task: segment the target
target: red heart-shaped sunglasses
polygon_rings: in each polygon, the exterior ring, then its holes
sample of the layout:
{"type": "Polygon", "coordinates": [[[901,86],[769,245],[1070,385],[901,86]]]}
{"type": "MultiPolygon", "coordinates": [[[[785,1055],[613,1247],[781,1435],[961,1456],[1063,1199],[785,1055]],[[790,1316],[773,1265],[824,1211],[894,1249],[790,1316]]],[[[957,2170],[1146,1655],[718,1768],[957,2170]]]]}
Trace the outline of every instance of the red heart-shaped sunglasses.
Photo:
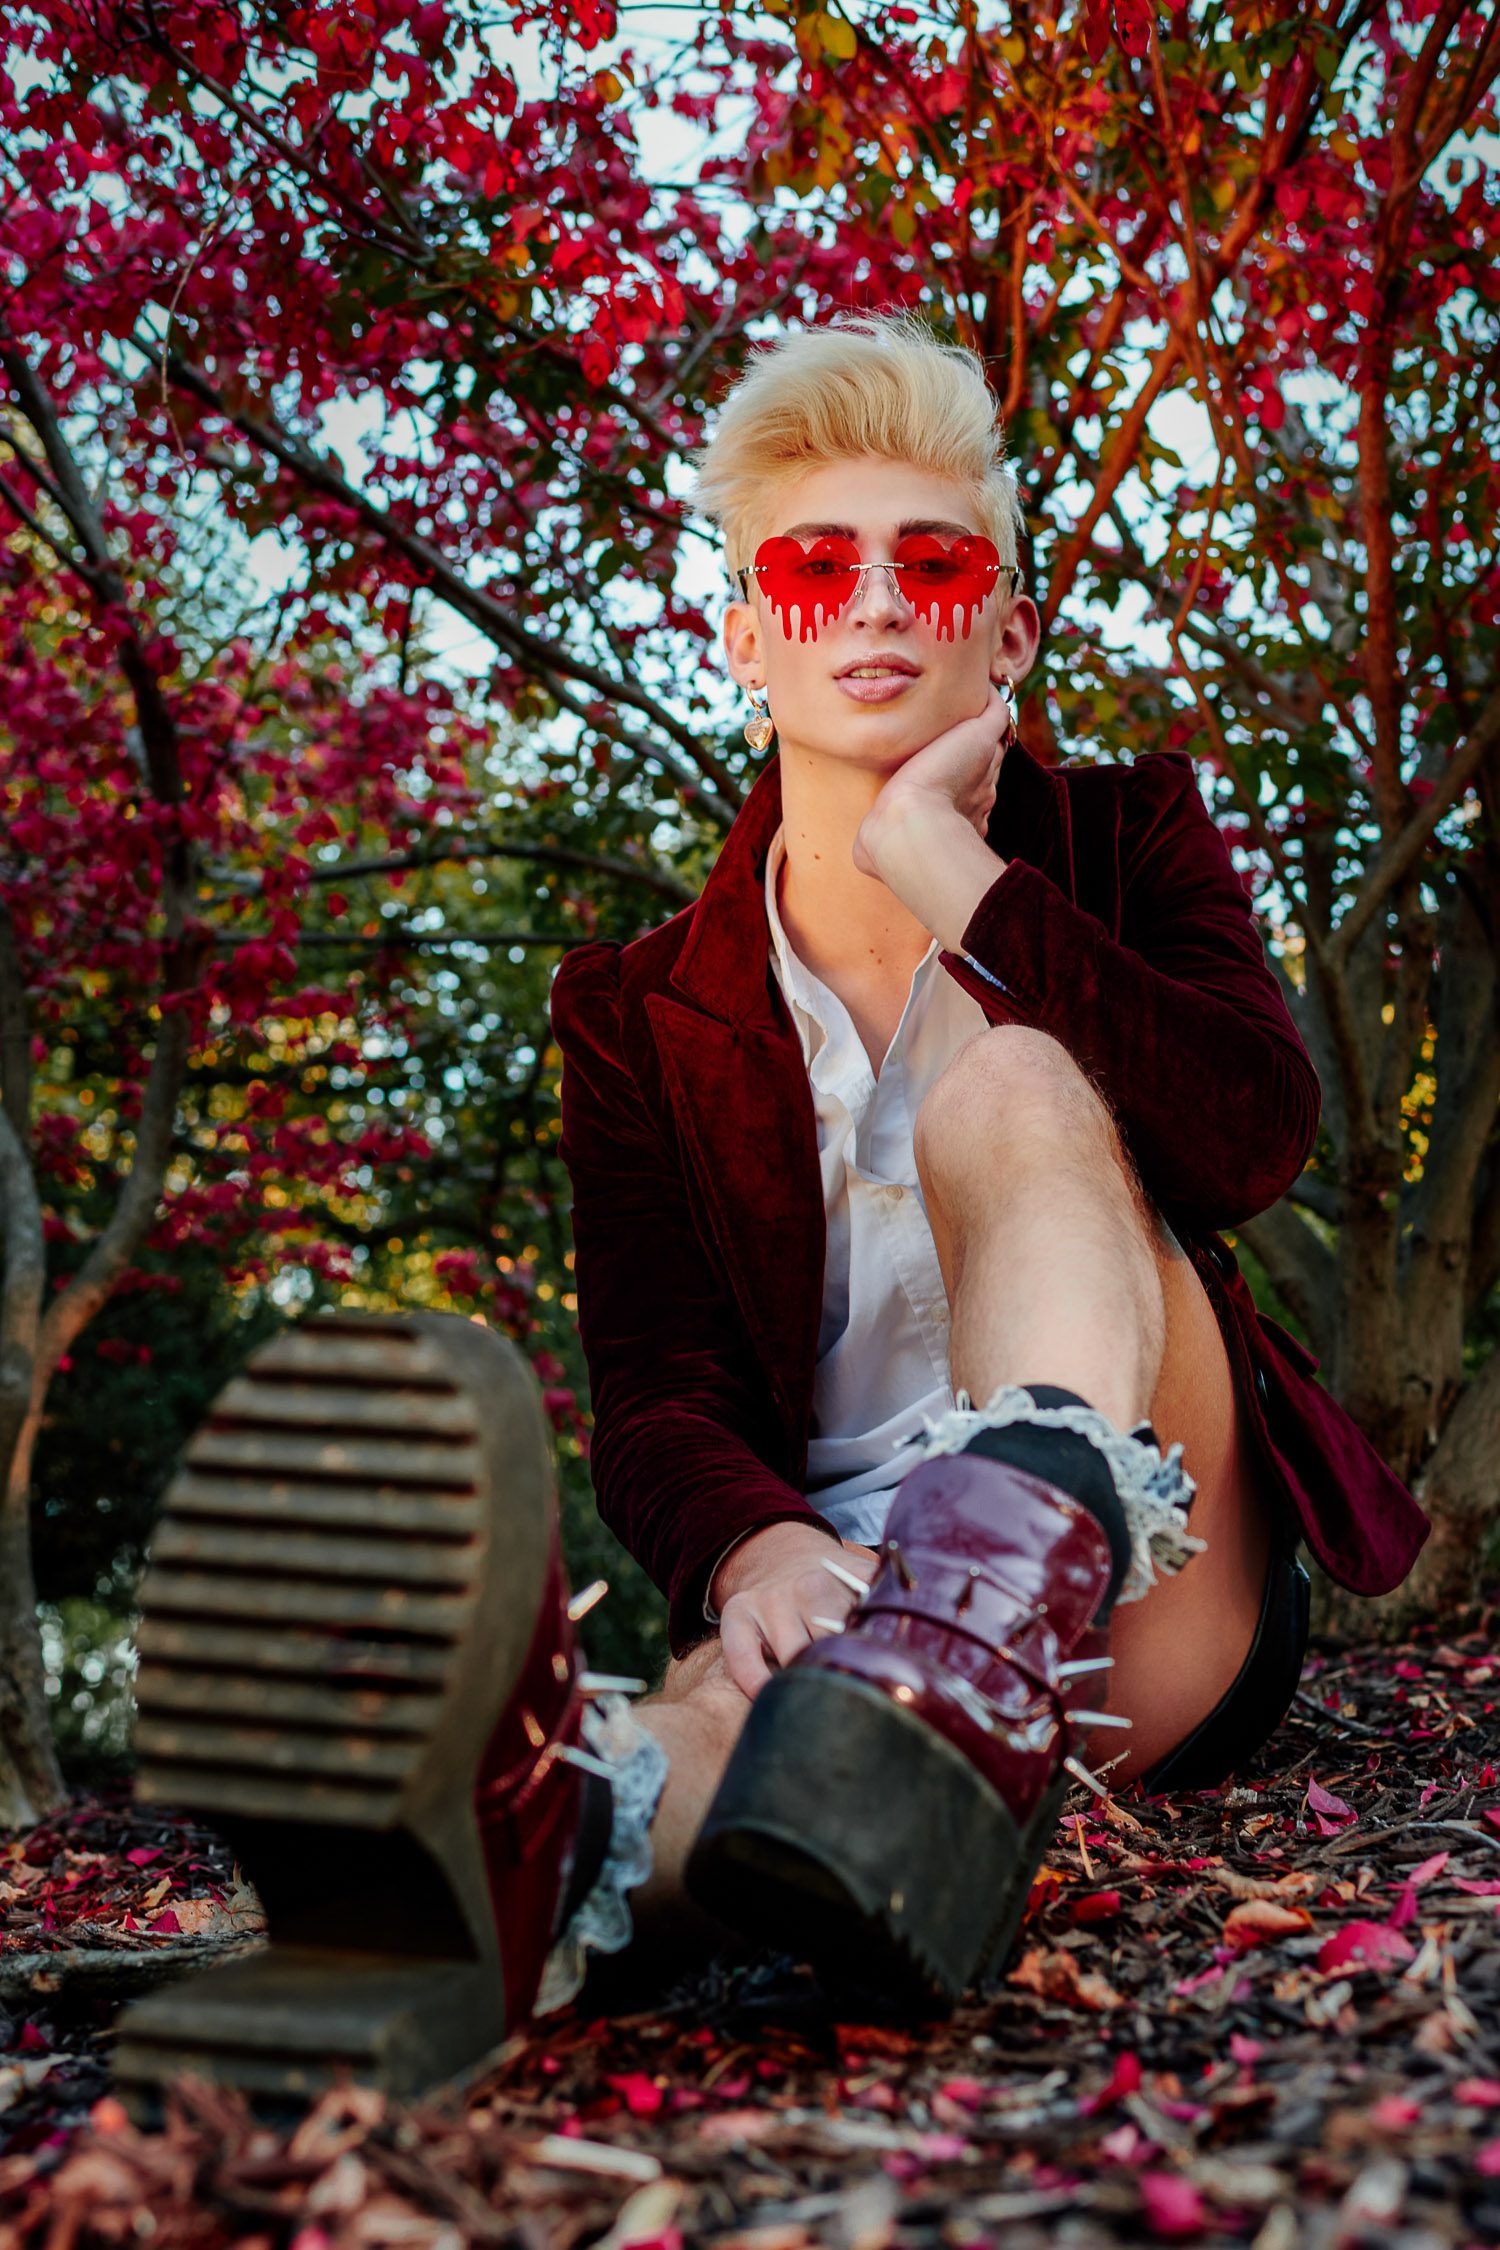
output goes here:
{"type": "Polygon", "coordinates": [[[1002,571],[1011,577],[1015,591],[1023,578],[1020,565],[1002,565],[995,545],[983,535],[965,534],[948,544],[929,533],[910,533],[897,544],[891,564],[862,561],[853,541],[837,536],[818,537],[808,546],[789,536],[770,537],[759,546],[753,563],[736,573],[747,599],[749,579],[753,574],[789,637],[792,631],[792,611],[798,611],[801,641],[815,639],[821,623],[833,620],[847,605],[866,572],[879,569],[891,570],[900,593],[919,618],[936,626],[940,638],[954,639],[961,618],[964,638],[1002,571]]]}

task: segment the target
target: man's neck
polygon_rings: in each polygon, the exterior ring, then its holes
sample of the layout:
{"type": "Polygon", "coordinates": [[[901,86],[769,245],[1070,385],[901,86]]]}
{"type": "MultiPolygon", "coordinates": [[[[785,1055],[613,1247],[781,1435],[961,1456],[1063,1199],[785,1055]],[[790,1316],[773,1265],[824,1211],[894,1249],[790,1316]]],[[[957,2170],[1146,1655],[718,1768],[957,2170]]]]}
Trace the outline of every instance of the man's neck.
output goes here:
{"type": "Polygon", "coordinates": [[[886,775],[866,769],[781,754],[782,814],[786,855],[777,892],[778,912],[789,944],[804,965],[828,982],[890,979],[904,985],[931,944],[931,934],[883,882],[858,870],[852,857],[855,834],[881,791],[886,775]]]}

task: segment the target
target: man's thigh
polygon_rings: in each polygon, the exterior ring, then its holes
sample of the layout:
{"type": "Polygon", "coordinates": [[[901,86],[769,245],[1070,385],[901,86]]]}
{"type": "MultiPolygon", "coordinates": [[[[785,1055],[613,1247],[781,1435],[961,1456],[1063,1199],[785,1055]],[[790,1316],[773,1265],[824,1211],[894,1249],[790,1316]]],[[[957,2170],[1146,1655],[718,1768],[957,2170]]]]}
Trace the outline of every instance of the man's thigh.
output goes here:
{"type": "Polygon", "coordinates": [[[1164,1449],[1180,1441],[1184,1466],[1197,1485],[1188,1527],[1208,1544],[1176,1576],[1162,1577],[1141,1601],[1116,1607],[1111,1618],[1109,1692],[1099,1707],[1131,1717],[1134,1730],[1096,1729],[1085,1744],[1084,1761],[1118,1787],[1171,1751],[1209,1713],[1236,1677],[1247,1655],[1258,1621],[1272,1549],[1272,1506],[1246,1414],[1241,1407],[1227,1348],[1206,1290],[1192,1263],[1162,1224],[1157,1245],[1166,1315],[1165,1355],[1151,1405],[1151,1421],[1164,1449]]]}

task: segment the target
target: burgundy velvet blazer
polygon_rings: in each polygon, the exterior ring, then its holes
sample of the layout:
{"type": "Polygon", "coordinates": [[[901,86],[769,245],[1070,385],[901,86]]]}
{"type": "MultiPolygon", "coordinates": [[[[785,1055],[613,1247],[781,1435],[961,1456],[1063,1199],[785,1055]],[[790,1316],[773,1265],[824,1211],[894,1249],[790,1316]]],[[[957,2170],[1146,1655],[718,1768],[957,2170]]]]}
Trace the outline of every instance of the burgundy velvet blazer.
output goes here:
{"type": "MultiPolygon", "coordinates": [[[[563,1058],[561,1151],[572,1183],[578,1317],[595,1414],[590,1466],[599,1513],[667,1597],[673,1653],[704,1637],[705,1584],[716,1559],[738,1532],[792,1518],[832,1529],[803,1493],[824,1268],[825,1230],[812,1095],[795,1029],[771,970],[763,889],[766,849],[782,814],[779,760],[773,757],[746,798],[699,900],[635,942],[593,941],[567,953],[553,983],[550,1021],[563,1058]]],[[[1141,1178],[1199,1271],[1218,1317],[1251,1431],[1317,1559],[1342,1587],[1372,1595],[1399,1585],[1431,1528],[1415,1501],[1313,1374],[1319,1362],[1256,1305],[1219,1233],[1276,1202],[1307,1163],[1318,1123],[1321,1087],[1264,953],[1246,893],[1183,752],[1154,752],[1132,765],[1046,769],[1017,745],[1005,757],[986,840],[1007,863],[942,964],[994,1022],[1035,1025],[1066,1046],[1108,1102],[1141,1178]]]]}

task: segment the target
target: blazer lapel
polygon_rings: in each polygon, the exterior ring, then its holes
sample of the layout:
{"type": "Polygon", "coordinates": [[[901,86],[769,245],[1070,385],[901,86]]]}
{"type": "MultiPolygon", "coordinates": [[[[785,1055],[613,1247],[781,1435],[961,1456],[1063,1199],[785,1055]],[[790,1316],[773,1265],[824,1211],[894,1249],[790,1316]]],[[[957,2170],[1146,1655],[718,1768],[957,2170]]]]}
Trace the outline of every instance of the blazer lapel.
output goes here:
{"type": "Polygon", "coordinates": [[[785,1421],[792,1476],[803,1471],[822,1301],[826,1233],[812,1096],[796,1031],[772,975],[763,888],[766,852],[781,816],[780,761],[773,758],[750,789],[705,886],[667,991],[649,995],[645,1003],[700,1206],[710,1218],[714,1246],[785,1421]]]}

